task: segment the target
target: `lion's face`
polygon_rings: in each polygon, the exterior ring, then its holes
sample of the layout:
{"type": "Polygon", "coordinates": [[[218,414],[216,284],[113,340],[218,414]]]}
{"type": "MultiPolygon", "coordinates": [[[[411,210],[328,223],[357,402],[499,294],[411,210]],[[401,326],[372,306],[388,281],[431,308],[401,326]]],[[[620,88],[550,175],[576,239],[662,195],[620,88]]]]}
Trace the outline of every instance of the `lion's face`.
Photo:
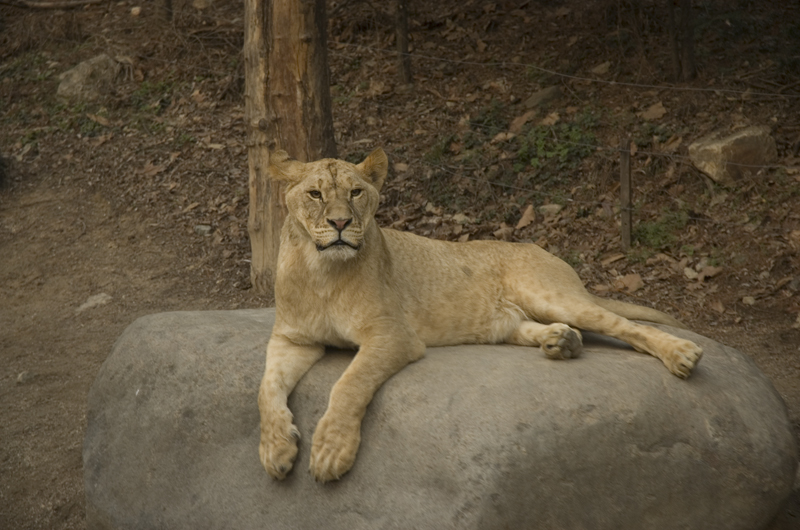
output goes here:
{"type": "Polygon", "coordinates": [[[321,256],[326,259],[345,260],[355,257],[365,244],[365,234],[373,218],[379,202],[379,188],[385,178],[388,163],[382,150],[378,149],[360,164],[356,165],[340,160],[326,159],[306,164],[288,159],[284,153],[277,152],[271,156],[270,174],[274,178],[287,181],[286,199],[289,215],[295,218],[305,230],[321,256]]]}

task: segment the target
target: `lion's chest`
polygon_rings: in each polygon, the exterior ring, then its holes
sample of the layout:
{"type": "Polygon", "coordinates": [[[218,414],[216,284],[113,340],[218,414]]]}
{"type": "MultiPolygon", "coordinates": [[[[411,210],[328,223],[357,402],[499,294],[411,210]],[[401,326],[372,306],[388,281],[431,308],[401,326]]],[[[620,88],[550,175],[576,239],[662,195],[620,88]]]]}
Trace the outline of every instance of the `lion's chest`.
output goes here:
{"type": "Polygon", "coordinates": [[[285,334],[298,343],[321,343],[326,345],[344,348],[352,348],[357,346],[358,315],[359,311],[355,310],[338,289],[331,288],[330,284],[316,285],[317,283],[310,279],[304,288],[293,293],[285,293],[276,300],[278,313],[288,330],[285,334]]]}

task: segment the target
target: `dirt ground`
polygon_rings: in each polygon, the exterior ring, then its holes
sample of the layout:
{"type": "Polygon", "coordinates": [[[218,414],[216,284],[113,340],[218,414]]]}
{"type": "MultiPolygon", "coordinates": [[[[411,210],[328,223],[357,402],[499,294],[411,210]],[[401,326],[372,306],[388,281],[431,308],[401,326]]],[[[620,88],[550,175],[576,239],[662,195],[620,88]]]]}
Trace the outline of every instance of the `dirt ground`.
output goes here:
{"type": "MultiPolygon", "coordinates": [[[[654,3],[599,2],[589,11],[570,1],[551,6],[534,2],[444,2],[428,6],[411,4],[414,87],[397,82],[390,11],[362,2],[330,4],[329,43],[336,137],[340,156],[354,161],[379,145],[391,156],[392,170],[379,215],[382,224],[448,240],[491,238],[537,242],[575,266],[593,292],[659,307],[686,321],[692,329],[749,353],[783,396],[796,432],[800,433],[800,35],[799,6],[751,6],[745,14],[710,1],[697,9],[699,78],[674,91],[665,32],[654,3]],[[708,132],[768,124],[777,143],[778,160],[728,188],[714,184],[686,162],[687,145],[708,132]],[[636,242],[628,254],[619,251],[616,148],[623,133],[631,135],[639,153],[634,157],[636,242]],[[517,137],[502,136],[527,112],[526,97],[545,86],[560,86],[562,98],[536,111],[517,137]],[[561,142],[538,152],[537,164],[527,164],[542,126],[561,142]],[[525,218],[527,206],[558,205],[554,213],[525,218]],[[666,112],[658,118],[642,117],[660,103],[666,112]]],[[[222,0],[203,10],[177,3],[169,20],[160,4],[123,2],[64,12],[0,7],[0,357],[0,528],[85,528],[81,452],[87,392],[98,369],[123,329],[139,316],[164,311],[264,307],[272,300],[250,290],[247,230],[247,178],[241,49],[242,6],[222,0]],[[98,102],[65,102],[55,97],[59,73],[104,51],[124,64],[119,78],[98,102]]],[[[798,489],[771,529],[800,529],[800,493],[798,489]]]]}

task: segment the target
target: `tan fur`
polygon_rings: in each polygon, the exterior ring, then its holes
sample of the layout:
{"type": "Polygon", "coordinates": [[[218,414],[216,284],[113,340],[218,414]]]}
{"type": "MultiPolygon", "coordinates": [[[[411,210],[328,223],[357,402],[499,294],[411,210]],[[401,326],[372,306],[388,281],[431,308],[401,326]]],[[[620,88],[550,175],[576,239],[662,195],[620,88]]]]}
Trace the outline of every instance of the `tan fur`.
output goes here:
{"type": "Polygon", "coordinates": [[[298,434],[286,399],[305,372],[323,355],[325,345],[359,349],[352,362],[332,390],[328,408],[318,424],[312,440],[310,470],[318,481],[337,480],[352,467],[360,442],[360,426],[367,407],[378,387],[407,364],[422,358],[426,347],[468,343],[507,343],[540,347],[549,358],[564,359],[579,356],[582,346],[580,328],[624,340],[638,350],[659,358],[672,373],[685,379],[703,354],[699,346],[651,327],[632,323],[629,318],[683,327],[678,321],[659,311],[617,301],[600,299],[588,293],[572,267],[535,245],[485,241],[455,243],[426,239],[413,234],[378,228],[374,220],[381,186],[387,173],[387,157],[379,148],[358,166],[332,158],[306,164],[291,160],[282,151],[272,155],[271,176],[287,183],[286,199],[289,212],[282,233],[276,284],[276,322],[267,348],[266,367],[259,394],[261,421],[260,458],[271,476],[281,480],[290,471],[297,453],[298,434]],[[340,238],[348,244],[331,245],[340,238]]]}

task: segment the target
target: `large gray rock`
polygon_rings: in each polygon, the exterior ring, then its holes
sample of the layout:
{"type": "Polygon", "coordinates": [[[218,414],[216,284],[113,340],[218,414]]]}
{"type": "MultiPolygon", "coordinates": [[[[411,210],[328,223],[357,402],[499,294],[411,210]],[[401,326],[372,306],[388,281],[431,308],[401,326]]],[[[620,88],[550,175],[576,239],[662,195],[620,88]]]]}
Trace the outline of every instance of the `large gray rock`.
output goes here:
{"type": "Polygon", "coordinates": [[[767,165],[775,161],[777,157],[776,144],[770,133],[770,128],[765,126],[756,126],[743,129],[724,137],[721,133],[714,133],[693,143],[689,147],[689,156],[695,166],[715,181],[726,186],[733,186],[747,174],[756,174],[761,166],[767,165]]]}
{"type": "Polygon", "coordinates": [[[377,394],[364,419],[362,445],[354,468],[338,482],[318,485],[306,471],[312,429],[324,411],[331,386],[352,358],[352,353],[329,353],[300,383],[289,401],[303,438],[295,470],[283,483],[272,480],[258,459],[259,423],[256,395],[264,364],[264,350],[275,315],[270,309],[246,311],[160,314],[139,319],[122,334],[90,390],[84,457],[88,528],[93,529],[501,529],[758,529],[767,524],[791,490],[797,462],[795,444],[782,401],[770,383],[744,354],[689,332],[678,333],[702,344],[706,354],[693,376],[685,382],[673,376],[654,358],[636,353],[606,339],[589,336],[583,357],[568,361],[548,361],[538,349],[507,346],[468,346],[430,349],[426,357],[389,380],[377,394]]]}

